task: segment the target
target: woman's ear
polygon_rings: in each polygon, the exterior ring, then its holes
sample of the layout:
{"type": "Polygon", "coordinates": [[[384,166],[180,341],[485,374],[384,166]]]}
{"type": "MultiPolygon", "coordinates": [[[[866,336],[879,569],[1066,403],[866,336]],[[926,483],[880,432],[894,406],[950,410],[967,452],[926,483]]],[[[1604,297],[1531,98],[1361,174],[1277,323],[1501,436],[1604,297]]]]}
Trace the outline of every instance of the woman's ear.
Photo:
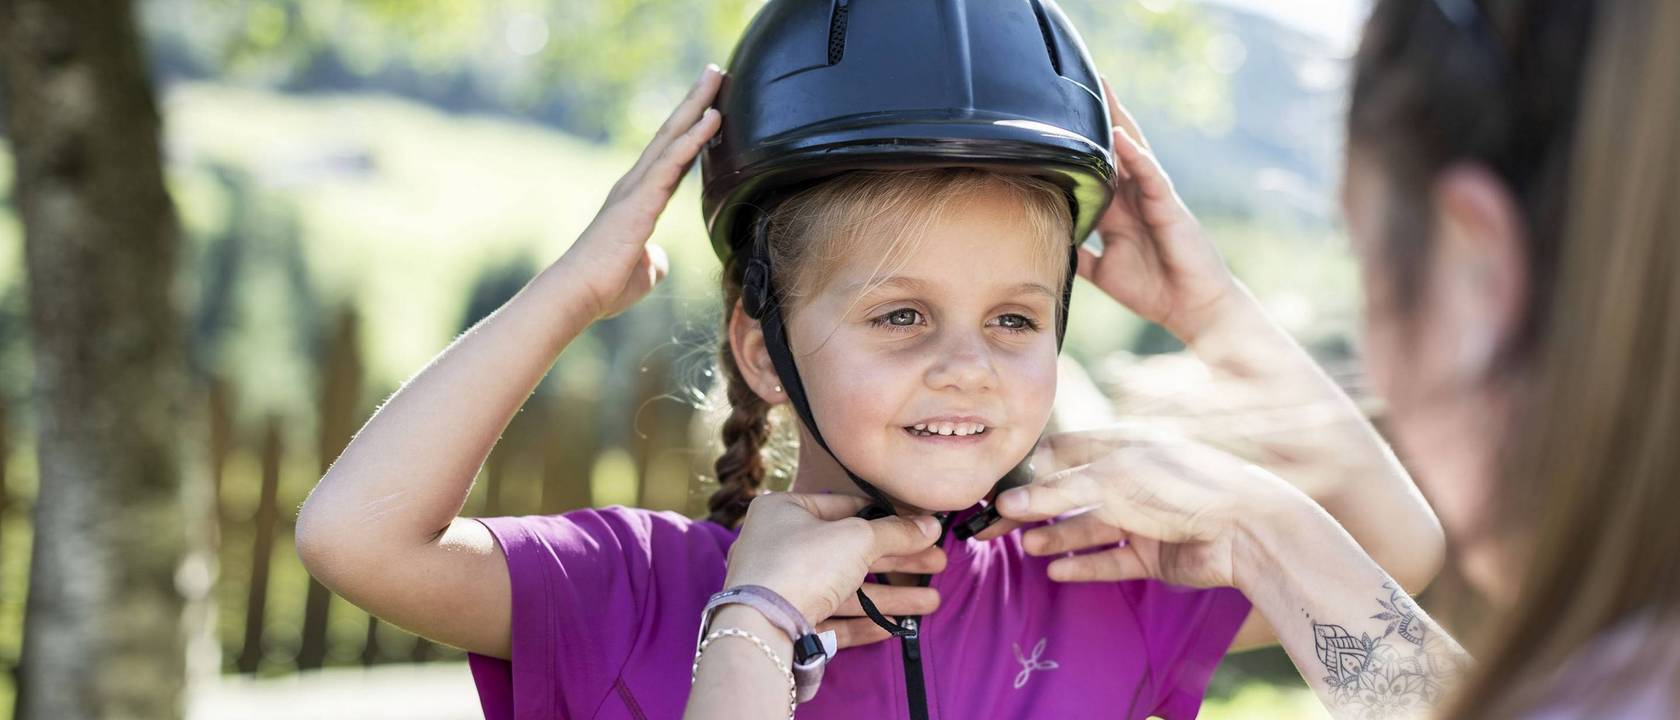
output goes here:
{"type": "Polygon", "coordinates": [[[1517,200],[1505,184],[1490,169],[1478,164],[1462,164],[1446,168],[1437,179],[1434,189],[1434,239],[1425,291],[1429,301],[1430,322],[1440,325],[1440,339],[1453,347],[1443,349],[1456,374],[1475,383],[1484,381],[1517,338],[1529,310],[1530,286],[1527,230],[1517,200]]]}
{"type": "Polygon", "coordinates": [[[774,368],[774,364],[769,355],[760,323],[746,314],[741,303],[737,301],[732,309],[728,325],[728,331],[732,354],[743,377],[754,392],[768,404],[774,405],[787,401],[787,395],[774,368]]]}

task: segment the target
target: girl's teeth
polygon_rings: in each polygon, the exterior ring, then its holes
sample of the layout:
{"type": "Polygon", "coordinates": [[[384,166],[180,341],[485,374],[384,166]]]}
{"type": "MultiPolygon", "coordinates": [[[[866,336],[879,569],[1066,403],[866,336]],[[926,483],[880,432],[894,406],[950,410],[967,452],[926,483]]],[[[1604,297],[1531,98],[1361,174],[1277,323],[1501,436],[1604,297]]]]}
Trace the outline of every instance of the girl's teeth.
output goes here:
{"type": "Polygon", "coordinates": [[[938,429],[939,434],[946,436],[953,435],[954,429],[950,424],[941,424],[938,429]]]}
{"type": "Polygon", "coordinates": [[[918,424],[914,426],[914,430],[921,431],[925,431],[928,425],[925,424],[918,424]]]}

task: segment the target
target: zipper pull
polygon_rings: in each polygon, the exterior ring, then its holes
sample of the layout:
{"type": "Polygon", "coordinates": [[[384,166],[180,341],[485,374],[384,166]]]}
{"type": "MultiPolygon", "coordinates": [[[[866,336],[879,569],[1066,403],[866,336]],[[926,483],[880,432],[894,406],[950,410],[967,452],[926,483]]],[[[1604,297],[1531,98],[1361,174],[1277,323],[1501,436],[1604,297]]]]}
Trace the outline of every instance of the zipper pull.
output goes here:
{"type": "Polygon", "coordinates": [[[917,618],[909,617],[901,620],[900,625],[910,632],[902,637],[905,652],[908,658],[919,662],[921,658],[919,643],[919,624],[917,618]]]}

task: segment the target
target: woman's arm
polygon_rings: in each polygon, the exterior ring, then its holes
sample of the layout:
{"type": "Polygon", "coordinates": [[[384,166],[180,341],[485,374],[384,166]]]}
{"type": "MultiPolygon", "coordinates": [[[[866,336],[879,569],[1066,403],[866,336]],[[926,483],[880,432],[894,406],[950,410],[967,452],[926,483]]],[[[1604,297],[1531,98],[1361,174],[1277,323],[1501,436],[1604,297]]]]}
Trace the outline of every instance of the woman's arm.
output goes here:
{"type": "MultiPolygon", "coordinates": [[[[1190,434],[1272,471],[1315,499],[1406,592],[1420,592],[1435,577],[1444,562],[1445,540],[1439,521],[1391,450],[1357,406],[1290,335],[1272,320],[1246,291],[1241,289],[1232,304],[1220,314],[1218,326],[1207,328],[1189,347],[1210,368],[1212,380],[1227,402],[1213,417],[1238,420],[1238,428],[1223,428],[1212,418],[1207,432],[1190,434]]],[[[1257,611],[1241,629],[1232,648],[1242,649],[1271,644],[1280,637],[1257,611]]]]}
{"type": "Polygon", "coordinates": [[[628,173],[614,187],[596,218],[566,253],[494,313],[470,329],[395,393],[360,431],[303,504],[297,523],[296,546],[307,569],[326,586],[373,614],[426,637],[487,655],[508,657],[511,601],[505,558],[483,525],[458,517],[477,473],[502,431],[564,347],[596,319],[621,312],[644,295],[666,273],[664,252],[648,243],[654,224],[696,153],[719,126],[718,112],[708,109],[722,77],[716,68],[710,66],[628,173]]]}
{"type": "MultiPolygon", "coordinates": [[[[1134,122],[1108,88],[1115,152],[1120,175],[1114,200],[1097,225],[1104,249],[1100,255],[1082,249],[1079,274],[1122,304],[1177,336],[1209,367],[1217,409],[1189,420],[1184,430],[1190,437],[1219,447],[1273,470],[1319,502],[1408,590],[1420,590],[1436,575],[1444,559],[1444,534],[1436,517],[1390,450],[1358,408],[1292,337],[1271,319],[1247,289],[1231,275],[1218,252],[1180,198],[1134,122]]],[[[1233,647],[1250,647],[1276,641],[1265,621],[1256,614],[1247,622],[1233,647]]]]}
{"type": "Polygon", "coordinates": [[[1304,503],[1287,515],[1253,527],[1236,547],[1237,584],[1272,628],[1310,687],[1335,717],[1424,717],[1459,683],[1472,662],[1461,646],[1417,606],[1399,584],[1362,551],[1354,539],[1320,509],[1304,503]]]}
{"type": "Polygon", "coordinates": [[[1107,452],[1096,451],[1089,461],[1041,482],[1008,491],[998,498],[999,512],[1015,522],[1034,522],[1086,508],[1075,517],[1028,531],[1022,543],[1035,556],[1063,555],[1072,549],[1106,545],[1106,549],[1052,560],[1047,570],[1055,581],[1110,581],[1148,578],[1191,587],[1239,587],[1279,637],[1304,677],[1334,713],[1347,717],[1421,717],[1461,676],[1469,661],[1461,648],[1436,625],[1321,507],[1278,476],[1221,450],[1194,442],[1163,440],[1155,443],[1139,442],[1107,452]]]}

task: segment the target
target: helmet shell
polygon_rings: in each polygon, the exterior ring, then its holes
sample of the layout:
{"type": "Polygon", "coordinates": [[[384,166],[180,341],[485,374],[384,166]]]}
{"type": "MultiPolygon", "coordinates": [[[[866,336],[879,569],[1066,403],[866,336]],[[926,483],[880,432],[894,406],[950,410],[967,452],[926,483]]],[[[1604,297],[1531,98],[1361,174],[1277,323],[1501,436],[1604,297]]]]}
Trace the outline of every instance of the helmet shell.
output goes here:
{"type": "Polygon", "coordinates": [[[1111,197],[1114,172],[1109,117],[1098,74],[1082,41],[1053,0],[771,0],[759,11],[734,50],[717,103],[724,125],[702,153],[703,212],[715,252],[726,260],[744,241],[753,209],[809,183],[850,170],[968,167],[1041,176],[1065,189],[1074,215],[1073,243],[1087,236],[1111,197]]]}

